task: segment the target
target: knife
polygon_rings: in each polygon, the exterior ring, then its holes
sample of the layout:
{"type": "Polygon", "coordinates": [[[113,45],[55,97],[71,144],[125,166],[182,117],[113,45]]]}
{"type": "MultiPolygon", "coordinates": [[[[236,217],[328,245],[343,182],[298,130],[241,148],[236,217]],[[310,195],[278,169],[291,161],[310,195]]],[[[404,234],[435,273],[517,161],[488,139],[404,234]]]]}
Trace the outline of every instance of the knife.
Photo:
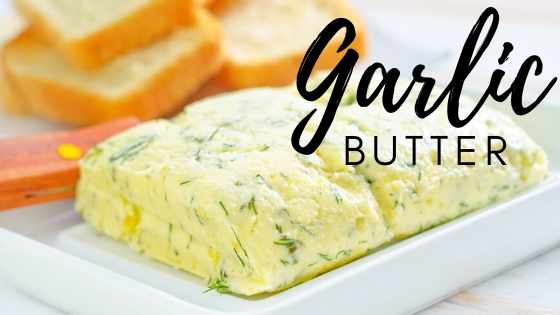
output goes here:
{"type": "Polygon", "coordinates": [[[74,197],[74,189],[79,177],[79,160],[91,147],[113,135],[138,124],[139,120],[135,118],[126,118],[94,126],[70,131],[48,133],[10,138],[0,139],[0,211],[35,204],[74,197]]]}

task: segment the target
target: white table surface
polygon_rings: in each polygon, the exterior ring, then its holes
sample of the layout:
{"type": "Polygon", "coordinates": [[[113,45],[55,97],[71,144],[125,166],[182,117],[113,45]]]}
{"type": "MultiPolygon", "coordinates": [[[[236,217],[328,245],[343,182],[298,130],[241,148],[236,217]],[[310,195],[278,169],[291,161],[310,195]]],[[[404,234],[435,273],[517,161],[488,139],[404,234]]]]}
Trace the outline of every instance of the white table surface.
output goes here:
{"type": "MultiPolygon", "coordinates": [[[[372,47],[369,60],[380,60],[387,65],[397,66],[404,73],[410,71],[412,57],[416,62],[426,62],[428,68],[426,72],[440,78],[449,77],[458,53],[468,32],[483,8],[492,2],[499,10],[502,16],[502,22],[493,44],[484,60],[467,84],[470,89],[484,88],[491,72],[494,68],[501,43],[507,39],[516,47],[505,70],[514,71],[527,56],[536,53],[543,58],[545,71],[540,79],[530,81],[529,88],[536,89],[543,85],[544,79],[560,75],[560,61],[557,57],[560,52],[560,21],[558,17],[560,6],[559,1],[543,0],[524,1],[502,0],[486,1],[482,0],[456,1],[433,0],[419,1],[391,0],[352,0],[367,19],[370,30],[372,47]],[[430,56],[441,56],[448,55],[431,62],[430,56]],[[406,47],[406,54],[396,47],[406,47]]],[[[535,259],[421,312],[422,315],[510,314],[515,315],[560,314],[560,247],[535,259]]],[[[57,314],[61,313],[0,281],[0,314],[12,315],[57,314]]],[[[19,134],[56,129],[61,127],[41,120],[8,118],[0,114],[0,134],[19,134]]],[[[14,21],[9,15],[6,0],[0,0],[0,38],[2,31],[6,32],[14,21]]],[[[560,104],[560,87],[557,86],[547,99],[549,103],[560,104]]],[[[558,206],[560,212],[560,199],[558,206]]]]}

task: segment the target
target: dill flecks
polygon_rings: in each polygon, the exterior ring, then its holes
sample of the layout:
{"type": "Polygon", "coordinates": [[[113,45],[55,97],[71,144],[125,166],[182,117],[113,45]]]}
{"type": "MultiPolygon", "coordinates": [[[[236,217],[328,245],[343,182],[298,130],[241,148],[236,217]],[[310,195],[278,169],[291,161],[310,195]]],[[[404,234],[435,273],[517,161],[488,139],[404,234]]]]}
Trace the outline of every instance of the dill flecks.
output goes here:
{"type": "Polygon", "coordinates": [[[239,254],[235,248],[233,248],[233,249],[235,253],[235,254],[242,265],[244,268],[246,265],[244,261],[239,254]]]}
{"type": "MultiPolygon", "coordinates": [[[[236,241],[237,241],[237,243],[243,252],[243,254],[248,261],[249,259],[249,254],[247,254],[247,251],[239,239],[239,237],[233,228],[231,228],[231,232],[232,231],[236,241]]],[[[239,255],[239,254],[235,248],[233,248],[233,250],[239,259],[240,262],[241,260],[241,266],[242,264],[244,268],[246,266],[244,265],[249,265],[249,263],[245,263],[245,261],[243,261],[239,255]]]]}
{"type": "Polygon", "coordinates": [[[229,216],[229,213],[227,209],[222,201],[219,201],[219,204],[222,209],[227,216],[229,216]]]}
{"type": "Polygon", "coordinates": [[[255,202],[255,197],[254,194],[250,200],[247,205],[248,209],[252,211],[256,215],[258,214],[255,202]]]}
{"type": "Polygon", "coordinates": [[[293,256],[289,256],[289,259],[280,259],[280,262],[284,265],[295,265],[299,263],[298,259],[293,256]]]}
{"type": "Polygon", "coordinates": [[[227,282],[227,274],[222,270],[219,275],[216,279],[210,279],[208,283],[208,289],[203,292],[206,293],[211,291],[214,290],[221,294],[227,294],[232,293],[227,282]]]}
{"type": "Polygon", "coordinates": [[[301,245],[301,242],[295,239],[289,238],[285,236],[283,236],[283,237],[275,241],[274,242],[275,245],[284,246],[288,249],[290,253],[295,252],[293,251],[297,250],[298,245],[301,245]]]}
{"type": "Polygon", "coordinates": [[[85,155],[84,161],[89,161],[97,157],[103,153],[103,149],[97,146],[94,146],[94,147],[90,149],[86,156],[85,155]]]}
{"type": "Polygon", "coordinates": [[[193,210],[196,217],[199,223],[199,224],[204,225],[203,221],[200,216],[197,209],[195,209],[193,210]]]}
{"type": "Polygon", "coordinates": [[[327,261],[329,261],[334,260],[326,254],[320,253],[318,253],[318,256],[327,261]]]}
{"type": "Polygon", "coordinates": [[[259,151],[266,151],[270,149],[270,146],[268,145],[262,145],[259,149],[259,151]]]}
{"type": "Polygon", "coordinates": [[[337,189],[338,188],[333,188],[331,189],[333,193],[337,204],[341,204],[343,199],[342,198],[342,197],[337,189]]]}
{"type": "Polygon", "coordinates": [[[193,182],[193,180],[187,180],[182,182],[179,184],[182,186],[189,184],[193,182]]]}
{"type": "Polygon", "coordinates": [[[302,223],[295,220],[290,220],[290,223],[294,225],[301,230],[308,234],[312,236],[316,235],[310,230],[302,223]]]}
{"type": "Polygon", "coordinates": [[[348,250],[341,250],[336,254],[335,259],[338,259],[339,257],[346,256],[350,256],[352,251],[351,249],[346,249],[348,250]]]}
{"type": "Polygon", "coordinates": [[[133,158],[142,151],[148,147],[155,137],[153,136],[141,136],[134,142],[125,147],[118,153],[109,158],[110,163],[119,161],[122,163],[127,161],[133,158]]]}
{"type": "Polygon", "coordinates": [[[219,127],[215,129],[212,133],[207,139],[206,142],[207,140],[207,142],[212,140],[215,137],[222,127],[223,126],[219,126],[219,127]]]}
{"type": "Polygon", "coordinates": [[[173,228],[173,224],[169,223],[168,226],[168,242],[171,246],[172,240],[172,234],[173,228]]]}
{"type": "Polygon", "coordinates": [[[345,256],[350,256],[351,252],[350,248],[346,250],[340,250],[336,255],[332,256],[332,257],[326,254],[320,253],[318,253],[318,256],[327,261],[330,261],[338,259],[345,256]]]}

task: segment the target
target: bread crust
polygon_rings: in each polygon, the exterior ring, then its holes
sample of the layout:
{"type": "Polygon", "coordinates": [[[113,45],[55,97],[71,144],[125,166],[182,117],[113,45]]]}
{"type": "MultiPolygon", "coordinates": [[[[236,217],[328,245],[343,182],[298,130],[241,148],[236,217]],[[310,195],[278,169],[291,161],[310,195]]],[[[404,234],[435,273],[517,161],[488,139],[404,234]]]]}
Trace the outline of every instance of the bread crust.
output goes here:
{"type": "MultiPolygon", "coordinates": [[[[176,111],[183,106],[188,97],[213,75],[218,71],[222,62],[221,37],[221,30],[217,21],[207,13],[197,9],[200,20],[199,25],[204,31],[205,39],[194,51],[189,51],[175,62],[145,82],[142,87],[123,95],[113,98],[50,80],[23,74],[19,76],[11,71],[8,63],[7,72],[14,78],[18,89],[25,92],[26,98],[29,102],[29,110],[35,113],[53,120],[76,125],[88,125],[127,116],[135,116],[142,120],[157,118],[176,111]]],[[[7,49],[13,45],[17,45],[17,39],[8,44],[7,49]]]]}
{"type": "Polygon", "coordinates": [[[10,114],[15,115],[23,115],[27,114],[26,105],[25,107],[26,102],[22,94],[18,90],[13,82],[13,79],[9,77],[9,73],[6,69],[6,64],[4,50],[3,48],[0,52],[0,102],[3,110],[10,114]]]}
{"type": "Polygon", "coordinates": [[[31,29],[57,48],[67,61],[79,68],[87,70],[96,69],[122,54],[149,44],[163,37],[179,27],[191,24],[195,21],[193,0],[157,0],[110,25],[84,38],[72,39],[65,38],[48,20],[23,0],[15,0],[18,10],[30,21],[31,29]]]}
{"type": "MultiPolygon", "coordinates": [[[[227,58],[227,51],[226,54],[226,61],[216,79],[220,84],[228,89],[239,89],[252,87],[275,86],[280,86],[292,83],[295,79],[300,65],[306,52],[307,46],[298,51],[280,58],[259,60],[252,63],[237,63],[233,60],[227,58]]],[[[367,46],[364,24],[358,16],[347,4],[345,0],[333,0],[329,2],[335,9],[339,16],[343,16],[351,20],[355,26],[356,30],[356,38],[350,47],[357,51],[361,56],[366,54],[367,46]]],[[[342,41],[332,41],[323,52],[315,67],[316,71],[334,68],[343,55],[337,51],[342,41]]],[[[235,5],[231,5],[228,9],[235,10],[235,5]]],[[[234,0],[226,0],[231,2],[234,0]]]]}

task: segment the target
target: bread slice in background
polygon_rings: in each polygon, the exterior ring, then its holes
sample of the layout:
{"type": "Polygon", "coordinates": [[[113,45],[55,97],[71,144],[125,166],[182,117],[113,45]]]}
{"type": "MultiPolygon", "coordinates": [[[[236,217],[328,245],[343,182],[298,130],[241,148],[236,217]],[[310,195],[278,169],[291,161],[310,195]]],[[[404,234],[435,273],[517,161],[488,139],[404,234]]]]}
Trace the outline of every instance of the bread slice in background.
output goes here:
{"type": "MultiPolygon", "coordinates": [[[[3,61],[3,49],[0,48],[0,109],[1,109],[11,114],[20,115],[25,114],[24,99],[16,89],[14,85],[8,77],[5,68],[3,61]]],[[[14,14],[4,14],[0,19],[0,45],[2,45],[16,36],[24,30],[27,26],[26,22],[18,15],[14,14]]]]}
{"type": "Polygon", "coordinates": [[[57,121],[81,125],[91,124],[124,116],[132,115],[144,120],[158,117],[177,111],[188,97],[193,93],[218,70],[222,63],[221,48],[221,30],[216,19],[201,9],[196,11],[195,21],[193,25],[176,31],[164,39],[152,45],[124,55],[95,71],[83,71],[72,66],[55,50],[43,42],[30,29],[6,45],[4,52],[4,62],[6,72],[16,86],[15,91],[20,91],[25,97],[27,110],[57,121]]]}
{"type": "Polygon", "coordinates": [[[16,7],[30,22],[38,36],[46,39],[61,52],[64,57],[76,66],[86,69],[91,69],[99,67],[121,54],[146,45],[165,36],[180,26],[191,23],[194,19],[193,0],[128,0],[124,1],[104,0],[15,0],[16,7]]]}
{"type": "MultiPolygon", "coordinates": [[[[22,95],[17,90],[15,86],[8,77],[6,72],[2,69],[0,69],[0,107],[7,112],[14,115],[22,115],[26,114],[26,110],[25,101],[22,95]]],[[[0,65],[3,68],[3,65],[0,65]]]]}
{"type": "MultiPolygon", "coordinates": [[[[319,33],[329,22],[338,17],[346,17],[353,21],[357,31],[357,36],[352,47],[362,54],[365,50],[365,40],[364,27],[356,15],[344,0],[309,0],[305,1],[295,0],[273,1],[249,0],[227,0],[227,5],[221,7],[217,10],[224,30],[224,46],[226,57],[226,62],[217,78],[226,86],[233,89],[260,86],[276,86],[288,84],[295,80],[301,62],[309,46],[319,33]]],[[[336,51],[343,37],[338,35],[334,41],[323,53],[316,67],[317,70],[331,68],[337,64],[343,54],[338,54],[336,51]]]]}

